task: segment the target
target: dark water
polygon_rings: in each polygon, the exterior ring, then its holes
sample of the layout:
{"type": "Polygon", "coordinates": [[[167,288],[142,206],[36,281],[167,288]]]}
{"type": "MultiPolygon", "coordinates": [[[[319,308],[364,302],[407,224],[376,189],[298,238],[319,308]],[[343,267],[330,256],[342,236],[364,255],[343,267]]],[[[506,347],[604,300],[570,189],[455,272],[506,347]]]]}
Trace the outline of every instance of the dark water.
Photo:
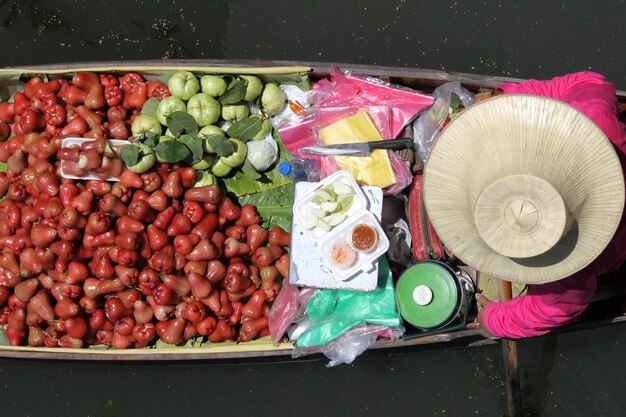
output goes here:
{"type": "MultiPolygon", "coordinates": [[[[593,70],[603,74],[620,89],[626,89],[625,51],[626,5],[624,1],[585,2],[543,1],[350,1],[192,1],[0,1],[0,66],[96,60],[206,58],[319,61],[404,66],[529,78],[546,78],[572,71],[593,70]]],[[[312,416],[374,416],[405,415],[450,416],[501,416],[506,412],[501,348],[498,344],[472,348],[425,350],[411,352],[369,351],[352,364],[328,369],[324,358],[273,363],[209,362],[154,364],[113,364],[0,360],[0,416],[176,416],[185,415],[264,416],[274,414],[312,416]]],[[[626,416],[624,389],[626,325],[598,328],[523,341],[518,344],[523,397],[526,413],[536,416],[626,416]]]]}
{"type": "Polygon", "coordinates": [[[413,67],[530,78],[545,78],[571,71],[592,70],[602,73],[621,89],[626,89],[624,45],[626,3],[622,0],[582,2],[527,0],[517,2],[477,0],[408,1],[404,0],[319,1],[315,2],[296,1],[216,0],[137,1],[105,0],[93,1],[1,0],[0,5],[0,26],[2,65],[121,59],[228,58],[322,61],[337,63],[357,63],[413,67]]]}

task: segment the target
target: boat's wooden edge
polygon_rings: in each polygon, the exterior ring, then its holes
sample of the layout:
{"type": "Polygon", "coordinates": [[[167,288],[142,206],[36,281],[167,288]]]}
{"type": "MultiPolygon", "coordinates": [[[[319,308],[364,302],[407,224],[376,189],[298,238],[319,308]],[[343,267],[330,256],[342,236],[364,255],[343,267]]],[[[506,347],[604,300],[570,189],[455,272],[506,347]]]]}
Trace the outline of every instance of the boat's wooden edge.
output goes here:
{"type": "MultiPolygon", "coordinates": [[[[194,72],[218,73],[261,74],[309,73],[313,76],[323,77],[329,74],[333,67],[346,71],[375,76],[424,91],[435,88],[446,82],[457,81],[461,83],[467,88],[478,90],[482,88],[495,88],[504,83],[526,81],[521,78],[466,73],[460,72],[417,68],[413,67],[396,67],[345,63],[311,62],[279,60],[207,60],[190,59],[186,60],[146,60],[124,61],[105,61],[62,63],[0,68],[0,74],[40,73],[59,74],[84,70],[99,71],[148,71],[188,70],[194,72]]],[[[626,102],[626,91],[617,90],[616,94],[620,102],[626,102]]]]}
{"type": "MultiPolygon", "coordinates": [[[[181,348],[124,350],[41,348],[26,347],[0,346],[0,358],[31,359],[46,360],[134,362],[177,361],[253,360],[282,360],[286,357],[291,357],[294,351],[293,345],[289,343],[283,343],[277,346],[269,344],[252,344],[217,346],[205,348],[181,348]]],[[[407,340],[379,340],[372,345],[370,349],[379,351],[384,349],[390,352],[403,352],[431,348],[451,348],[483,346],[498,343],[502,339],[490,335],[479,329],[466,329],[452,332],[430,335],[407,340]]],[[[553,334],[570,332],[626,322],[626,315],[611,318],[577,323],[555,330],[553,334]]]]}
{"type": "MultiPolygon", "coordinates": [[[[103,349],[42,348],[23,346],[0,346],[0,358],[44,359],[49,360],[113,361],[161,361],[243,359],[266,358],[270,357],[291,356],[294,351],[293,343],[282,343],[278,346],[257,343],[251,344],[230,345],[193,348],[175,348],[131,349],[125,350],[103,349]]],[[[490,337],[480,330],[469,329],[447,333],[443,333],[406,340],[380,340],[374,343],[371,349],[408,348],[424,345],[457,342],[464,345],[469,345],[478,341],[485,343],[493,343],[498,339],[490,337]],[[467,343],[461,342],[468,339],[467,343]]]]}
{"type": "Polygon", "coordinates": [[[104,72],[111,71],[149,71],[186,70],[194,72],[239,73],[261,73],[265,74],[309,72],[313,75],[325,76],[335,67],[347,71],[386,78],[392,78],[399,83],[404,81],[408,84],[420,81],[433,87],[447,81],[459,81],[468,86],[483,87],[494,87],[505,82],[521,81],[519,79],[452,72],[404,67],[406,68],[339,63],[335,64],[323,62],[238,60],[144,60],[142,61],[111,61],[62,63],[16,67],[10,67],[0,68],[0,73],[25,74],[34,74],[38,73],[57,74],[87,70],[104,72]]]}
{"type": "MultiPolygon", "coordinates": [[[[465,73],[461,72],[427,69],[422,69],[414,67],[397,67],[342,63],[289,61],[285,60],[149,60],[127,61],[105,61],[62,63],[0,68],[0,73],[39,73],[60,74],[84,70],[99,71],[152,71],[185,70],[196,72],[236,73],[277,74],[308,72],[314,76],[326,76],[335,66],[343,71],[347,71],[379,77],[391,80],[396,83],[410,86],[420,83],[422,88],[429,87],[433,89],[437,86],[449,81],[459,81],[466,87],[475,89],[486,88],[495,88],[504,83],[526,81],[521,78],[465,73]]],[[[626,91],[618,90],[617,95],[620,101],[626,100],[626,91]]]]}
{"type": "Polygon", "coordinates": [[[262,344],[258,343],[234,345],[230,344],[216,345],[209,347],[187,347],[119,350],[111,349],[98,349],[53,348],[20,346],[0,346],[0,357],[12,358],[67,360],[130,361],[158,361],[212,359],[230,359],[290,355],[294,346],[290,343],[284,343],[274,346],[269,343],[262,344]]]}
{"type": "Polygon", "coordinates": [[[435,81],[439,84],[448,81],[459,81],[470,86],[494,87],[505,82],[523,81],[521,79],[495,76],[489,76],[437,70],[422,69],[409,67],[396,67],[367,65],[344,63],[312,62],[293,61],[235,60],[143,60],[139,61],[108,61],[61,63],[15,67],[0,68],[0,73],[64,73],[84,70],[101,71],[126,71],[186,70],[204,72],[244,73],[248,72],[261,73],[285,73],[306,72],[323,75],[328,74],[334,66],[344,71],[348,71],[386,78],[393,78],[399,81],[403,78],[415,80],[416,79],[435,81]]]}
{"type": "Polygon", "coordinates": [[[145,60],[124,60],[118,61],[114,60],[98,61],[77,61],[62,63],[61,62],[44,64],[19,66],[10,66],[2,67],[2,69],[13,71],[20,69],[30,72],[41,72],[49,70],[62,71],[74,71],[78,68],[109,68],[114,69],[132,67],[150,67],[168,69],[174,69],[184,67],[209,68],[235,68],[244,70],[250,68],[259,68],[266,67],[270,68],[279,67],[309,67],[311,66],[301,61],[273,60],[235,59],[230,60],[220,59],[189,59],[161,60],[147,59],[145,60]]]}

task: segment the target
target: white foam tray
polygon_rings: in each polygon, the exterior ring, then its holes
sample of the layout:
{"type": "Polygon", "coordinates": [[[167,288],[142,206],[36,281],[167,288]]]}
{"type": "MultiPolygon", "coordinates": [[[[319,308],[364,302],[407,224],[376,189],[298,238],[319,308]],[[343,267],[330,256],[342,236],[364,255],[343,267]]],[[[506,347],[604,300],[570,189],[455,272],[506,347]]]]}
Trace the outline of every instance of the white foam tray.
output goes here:
{"type": "MultiPolygon", "coordinates": [[[[85,142],[92,141],[95,139],[85,138],[64,138],[61,147],[66,148],[75,145],[81,146],[80,145],[85,142]]],[[[65,162],[61,161],[60,171],[62,176],[69,179],[95,180],[99,180],[101,179],[93,175],[76,176],[65,173],[64,168],[64,163],[65,162]]],[[[107,139],[107,142],[112,146],[122,146],[130,144],[130,142],[125,140],[107,139]]],[[[119,178],[111,176],[103,180],[108,181],[119,181],[119,178]]]]}
{"type": "MultiPolygon", "coordinates": [[[[333,274],[328,262],[324,258],[320,250],[320,242],[310,239],[297,216],[294,215],[292,221],[289,280],[291,284],[303,287],[343,289],[361,291],[370,291],[376,288],[378,281],[378,262],[374,261],[373,269],[355,274],[347,278],[341,279],[333,274]]],[[[362,190],[367,202],[366,206],[379,223],[382,211],[383,196],[381,188],[373,186],[362,186],[362,190]]],[[[316,187],[317,183],[299,182],[295,184],[294,201],[316,187]]],[[[386,235],[382,234],[379,238],[386,235]]]]}

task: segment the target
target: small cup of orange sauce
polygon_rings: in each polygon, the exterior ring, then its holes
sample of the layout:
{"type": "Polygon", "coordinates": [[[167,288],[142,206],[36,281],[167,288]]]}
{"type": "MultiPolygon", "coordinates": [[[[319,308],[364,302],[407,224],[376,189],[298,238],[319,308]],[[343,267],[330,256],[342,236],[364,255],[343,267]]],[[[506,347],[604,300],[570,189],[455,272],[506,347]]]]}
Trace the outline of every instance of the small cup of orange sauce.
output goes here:
{"type": "Polygon", "coordinates": [[[349,242],[354,249],[360,252],[367,252],[371,250],[375,247],[377,242],[378,236],[377,232],[375,228],[365,223],[361,223],[356,225],[351,229],[349,242]]]}

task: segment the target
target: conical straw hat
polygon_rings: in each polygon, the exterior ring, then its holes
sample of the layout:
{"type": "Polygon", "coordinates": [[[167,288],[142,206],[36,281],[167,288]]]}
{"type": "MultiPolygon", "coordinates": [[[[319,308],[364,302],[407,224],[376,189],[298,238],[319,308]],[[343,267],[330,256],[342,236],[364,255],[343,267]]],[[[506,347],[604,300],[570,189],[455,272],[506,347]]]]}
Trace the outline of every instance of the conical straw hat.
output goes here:
{"type": "Polygon", "coordinates": [[[501,95],[473,105],[450,122],[440,135],[432,149],[424,169],[423,188],[424,201],[429,218],[442,241],[458,258],[478,270],[497,277],[520,283],[544,283],[564,278],[585,267],[601,253],[614,235],[623,211],[625,194],[622,168],[613,146],[598,126],[584,114],[567,104],[550,98],[530,95],[501,95]]]}

